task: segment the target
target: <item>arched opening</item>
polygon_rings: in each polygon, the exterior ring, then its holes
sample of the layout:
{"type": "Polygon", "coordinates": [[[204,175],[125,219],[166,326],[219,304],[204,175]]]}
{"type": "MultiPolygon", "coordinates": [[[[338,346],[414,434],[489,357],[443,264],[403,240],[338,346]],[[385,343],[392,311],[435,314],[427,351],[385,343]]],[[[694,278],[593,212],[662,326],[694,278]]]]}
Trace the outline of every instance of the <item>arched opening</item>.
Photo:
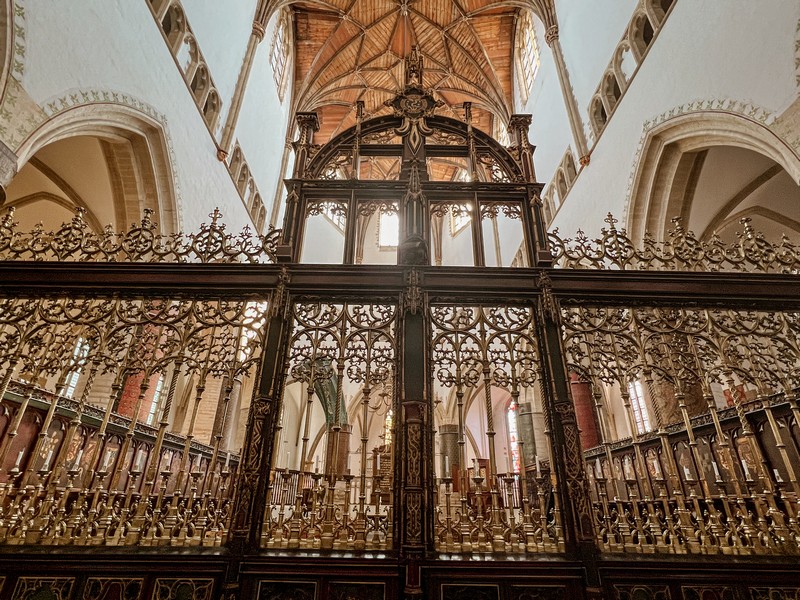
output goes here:
{"type": "Polygon", "coordinates": [[[647,14],[642,12],[633,19],[629,33],[631,47],[638,62],[640,62],[646,51],[653,39],[655,32],[652,24],[647,14]]]}
{"type": "Polygon", "coordinates": [[[591,123],[596,136],[600,134],[607,122],[608,116],[604,105],[600,97],[595,97],[592,102],[590,113],[591,123]]]}
{"type": "Polygon", "coordinates": [[[209,84],[207,70],[205,64],[200,64],[193,77],[190,84],[190,88],[195,98],[198,102],[202,101],[205,95],[209,84]]]}
{"type": "Polygon", "coordinates": [[[215,90],[211,90],[206,100],[203,110],[204,117],[209,126],[212,130],[215,128],[219,114],[221,105],[219,96],[215,90]]]}
{"type": "Polygon", "coordinates": [[[180,47],[183,42],[187,27],[184,14],[180,6],[173,4],[168,9],[161,23],[162,28],[167,38],[170,47],[173,53],[177,53],[180,47]]]}
{"type": "Polygon", "coordinates": [[[174,192],[173,177],[164,136],[158,124],[140,113],[123,107],[98,105],[73,108],[68,115],[58,115],[39,128],[18,150],[19,170],[8,186],[5,206],[16,206],[15,218],[23,228],[30,228],[41,221],[46,229],[55,229],[71,218],[77,208],[85,209],[88,225],[98,231],[110,223],[114,229],[124,229],[141,218],[145,209],[154,210],[153,219],[164,233],[176,232],[179,228],[174,192]]]}
{"type": "Polygon", "coordinates": [[[613,111],[622,94],[620,86],[614,73],[609,71],[605,76],[603,82],[603,93],[610,110],[613,111]]]}
{"type": "Polygon", "coordinates": [[[752,218],[755,227],[772,239],[780,239],[780,234],[800,231],[800,158],[774,134],[761,125],[742,117],[718,113],[702,115],[688,115],[671,120],[650,134],[645,144],[640,164],[635,175],[632,200],[628,215],[628,230],[639,240],[646,231],[660,240],[672,226],[671,219],[680,216],[684,228],[692,230],[698,237],[708,239],[716,233],[725,238],[741,227],[739,219],[752,218]]]}

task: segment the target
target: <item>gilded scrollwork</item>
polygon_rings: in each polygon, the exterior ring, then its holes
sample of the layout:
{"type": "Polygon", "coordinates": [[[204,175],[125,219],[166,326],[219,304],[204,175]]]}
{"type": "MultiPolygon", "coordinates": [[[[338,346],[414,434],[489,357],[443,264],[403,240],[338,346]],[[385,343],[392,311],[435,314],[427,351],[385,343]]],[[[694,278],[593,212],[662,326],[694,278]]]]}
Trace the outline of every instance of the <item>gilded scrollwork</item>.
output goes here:
{"type": "Polygon", "coordinates": [[[732,243],[726,243],[715,233],[707,240],[698,239],[693,232],[684,228],[680,218],[673,218],[673,227],[667,233],[664,239],[659,241],[647,233],[639,245],[628,234],[625,228],[617,228],[617,220],[609,213],[605,221],[609,225],[601,229],[600,236],[592,239],[579,229],[575,238],[562,238],[557,228],[548,234],[549,247],[554,259],[554,264],[561,268],[586,269],[694,271],[718,272],[727,271],[786,273],[796,273],[800,268],[800,249],[785,235],[777,242],[771,242],[753,227],[751,219],[746,217],[741,219],[742,228],[732,243]]]}
{"type": "Polygon", "coordinates": [[[229,233],[221,221],[222,213],[215,209],[210,215],[212,222],[202,224],[196,233],[162,234],[152,218],[152,209],[145,209],[141,222],[132,224],[126,231],[115,232],[109,225],[101,232],[92,231],[84,217],[85,209],[78,208],[73,219],[54,231],[46,231],[39,224],[30,232],[20,231],[14,218],[14,208],[10,207],[0,221],[0,260],[28,260],[45,261],[177,263],[190,262],[213,263],[274,263],[280,230],[270,229],[265,235],[256,235],[247,226],[237,234],[229,233]]]}

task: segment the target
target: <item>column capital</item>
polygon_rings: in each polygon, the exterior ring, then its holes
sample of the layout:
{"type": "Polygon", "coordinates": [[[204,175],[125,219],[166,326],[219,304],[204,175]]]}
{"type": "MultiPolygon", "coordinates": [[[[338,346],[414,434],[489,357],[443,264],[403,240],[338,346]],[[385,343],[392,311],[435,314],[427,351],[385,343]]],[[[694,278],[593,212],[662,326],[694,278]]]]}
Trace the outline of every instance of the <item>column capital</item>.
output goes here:
{"type": "Polygon", "coordinates": [[[559,38],[559,28],[557,24],[554,24],[546,28],[545,36],[545,40],[547,45],[551,47],[559,38]]]}
{"type": "Polygon", "coordinates": [[[256,37],[259,42],[263,41],[265,34],[265,26],[258,21],[254,21],[252,28],[252,35],[256,37]]]}
{"type": "Polygon", "coordinates": [[[311,128],[314,132],[318,131],[320,127],[320,123],[318,115],[316,112],[298,112],[295,116],[296,123],[301,129],[306,128],[311,128]]]}

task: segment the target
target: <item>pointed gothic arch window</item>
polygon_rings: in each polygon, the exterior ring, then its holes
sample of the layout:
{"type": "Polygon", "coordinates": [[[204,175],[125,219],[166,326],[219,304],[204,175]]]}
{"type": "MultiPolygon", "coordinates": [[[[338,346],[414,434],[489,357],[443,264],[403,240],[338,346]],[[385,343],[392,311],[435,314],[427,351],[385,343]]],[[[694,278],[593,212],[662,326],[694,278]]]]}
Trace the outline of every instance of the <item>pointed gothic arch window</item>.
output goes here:
{"type": "Polygon", "coordinates": [[[519,27],[517,35],[517,48],[518,70],[520,76],[520,90],[525,101],[527,101],[528,96],[532,88],[533,83],[538,72],[540,61],[539,48],[535,32],[534,23],[530,12],[525,12],[519,27]]]}
{"type": "Polygon", "coordinates": [[[280,100],[283,101],[287,78],[290,35],[289,29],[290,23],[290,11],[285,7],[281,12],[275,28],[275,32],[270,53],[270,65],[271,65],[280,100]]]}

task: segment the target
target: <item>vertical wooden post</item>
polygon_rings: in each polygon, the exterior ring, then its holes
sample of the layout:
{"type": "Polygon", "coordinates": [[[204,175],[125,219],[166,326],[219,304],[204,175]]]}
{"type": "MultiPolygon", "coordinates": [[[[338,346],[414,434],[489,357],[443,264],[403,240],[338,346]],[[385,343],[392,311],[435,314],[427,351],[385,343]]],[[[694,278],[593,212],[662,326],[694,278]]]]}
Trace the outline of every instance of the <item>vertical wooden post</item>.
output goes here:
{"type": "Polygon", "coordinates": [[[599,574],[596,566],[598,550],[596,545],[591,503],[585,469],[575,408],[572,401],[569,376],[563,354],[560,321],[560,308],[552,290],[552,283],[546,270],[539,274],[538,285],[540,292],[538,312],[540,344],[542,348],[544,401],[549,419],[552,463],[551,468],[556,480],[555,485],[561,500],[565,548],[567,556],[583,562],[585,566],[588,598],[601,598],[599,574]]]}
{"type": "Polygon", "coordinates": [[[420,562],[432,538],[432,522],[431,483],[432,463],[431,414],[426,373],[428,340],[426,334],[425,305],[420,287],[421,277],[417,269],[412,268],[406,272],[406,290],[401,294],[399,346],[401,350],[400,392],[399,397],[399,420],[397,424],[397,435],[399,451],[396,455],[395,472],[399,474],[396,484],[397,527],[399,547],[405,568],[404,598],[422,598],[422,588],[420,562]]]}
{"type": "Polygon", "coordinates": [[[282,382],[281,374],[286,342],[289,298],[286,289],[289,278],[288,272],[284,267],[270,302],[265,340],[259,374],[258,387],[252,401],[247,426],[247,434],[238,471],[238,481],[233,506],[233,517],[228,544],[234,554],[246,551],[254,551],[259,547],[269,484],[273,433],[278,418],[282,382]]]}

